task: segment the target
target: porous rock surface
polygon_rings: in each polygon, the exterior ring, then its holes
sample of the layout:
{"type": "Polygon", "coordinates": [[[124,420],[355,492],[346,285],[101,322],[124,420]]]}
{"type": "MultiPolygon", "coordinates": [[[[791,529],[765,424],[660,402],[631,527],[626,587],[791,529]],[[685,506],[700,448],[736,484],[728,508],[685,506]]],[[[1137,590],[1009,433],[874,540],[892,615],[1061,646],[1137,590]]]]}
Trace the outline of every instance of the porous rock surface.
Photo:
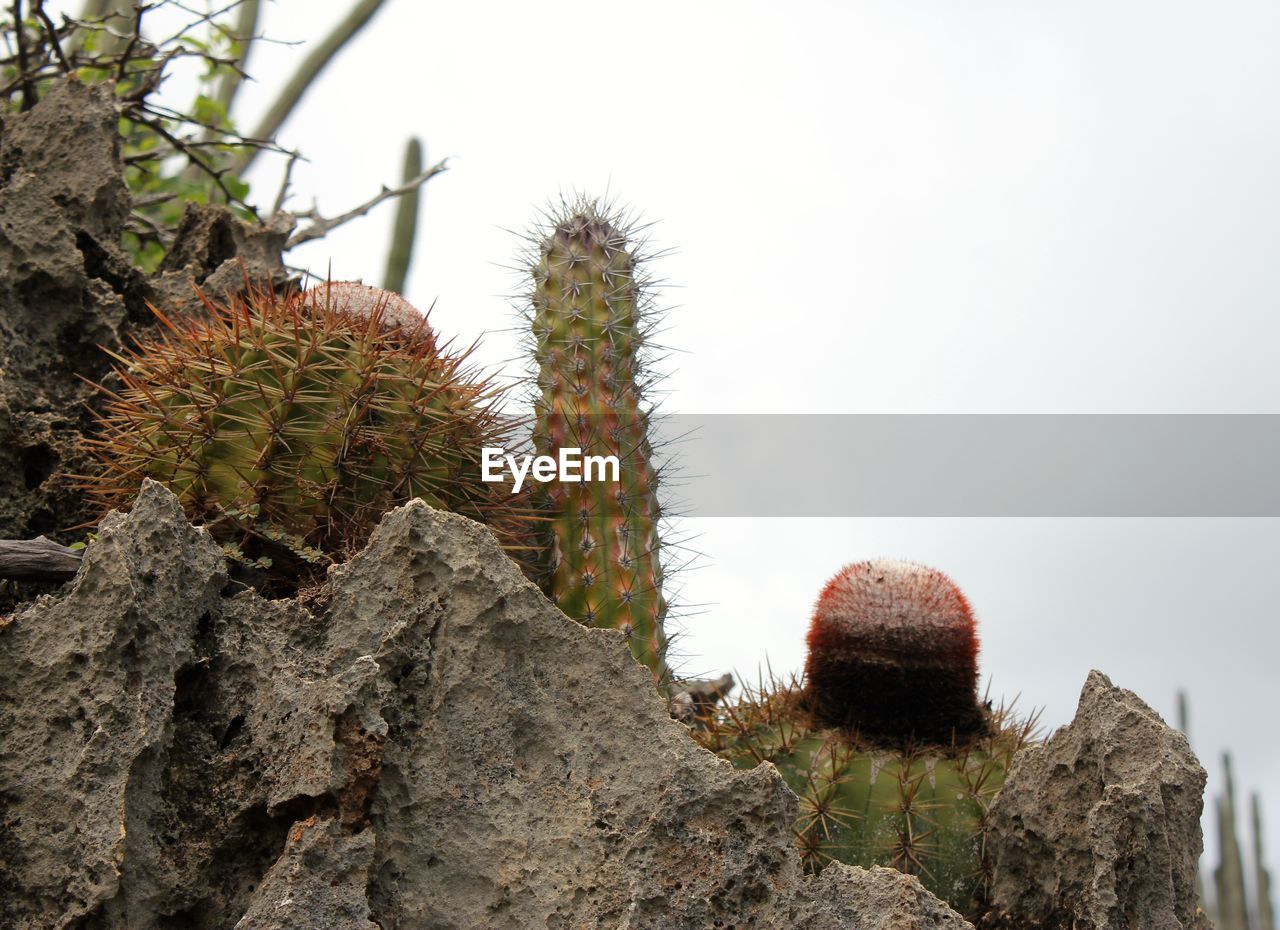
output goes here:
{"type": "Polygon", "coordinates": [[[204,531],[188,526],[173,495],[148,481],[130,514],[108,517],[74,581],[0,623],[0,926],[16,930],[189,928],[405,930],[409,928],[796,928],[800,930],[957,930],[970,926],[910,878],[893,871],[830,866],[817,878],[805,876],[789,841],[797,802],[771,765],[741,772],[696,746],[662,704],[617,632],[581,628],[550,605],[508,560],[486,528],[416,501],[388,514],[364,551],[332,572],[324,592],[271,602],[250,591],[228,594],[221,553],[204,531]]]}
{"type": "Polygon", "coordinates": [[[141,277],[133,272],[118,243],[130,203],[120,167],[115,107],[109,89],[67,81],[55,85],[32,111],[8,118],[0,131],[0,538],[28,537],[50,532],[75,522],[73,496],[50,486],[50,476],[61,467],[83,463],[75,448],[86,419],[81,403],[88,393],[76,374],[94,377],[105,371],[107,358],[96,346],[116,347],[132,300],[142,310],[141,277]]]}
{"type": "Polygon", "coordinates": [[[5,117],[0,124],[0,538],[53,537],[90,517],[70,475],[85,474],[90,465],[81,440],[92,428],[88,403],[96,394],[81,378],[101,382],[112,361],[100,347],[118,351],[131,335],[155,324],[148,302],[171,312],[181,312],[195,302],[193,283],[217,296],[241,288],[246,273],[255,280],[282,281],[285,272],[280,255],[293,220],[285,215],[271,225],[244,225],[221,206],[190,207],[159,273],[149,278],[133,266],[120,245],[132,204],[124,181],[117,129],[118,109],[110,87],[65,79],[55,82],[31,111],[5,117]]]}
{"type": "Polygon", "coordinates": [[[1103,674],[1094,670],[1084,686],[1074,720],[1041,745],[1020,753],[993,807],[990,846],[994,860],[993,908],[983,926],[1051,930],[1188,930],[1208,924],[1197,910],[1196,867],[1202,849],[1201,816],[1206,775],[1182,734],[1169,726],[1133,692],[1117,687],[1103,674]]]}

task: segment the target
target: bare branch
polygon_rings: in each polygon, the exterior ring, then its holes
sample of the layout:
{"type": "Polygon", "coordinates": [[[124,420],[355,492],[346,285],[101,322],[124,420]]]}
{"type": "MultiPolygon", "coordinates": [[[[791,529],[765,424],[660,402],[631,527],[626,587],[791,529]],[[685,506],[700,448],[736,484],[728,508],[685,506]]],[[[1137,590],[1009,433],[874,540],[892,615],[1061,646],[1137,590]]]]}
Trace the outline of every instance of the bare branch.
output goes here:
{"type": "Polygon", "coordinates": [[[283,175],[282,182],[271,211],[273,217],[282,211],[287,198],[293,170],[296,163],[301,157],[299,153],[295,151],[290,153],[283,175]]]}
{"type": "Polygon", "coordinates": [[[286,248],[292,248],[309,241],[322,238],[334,229],[352,220],[365,215],[378,205],[389,199],[396,198],[417,190],[433,177],[447,170],[447,160],[435,164],[400,186],[395,188],[383,187],[379,193],[364,203],[338,216],[331,218],[324,218],[313,210],[298,217],[311,220],[310,225],[298,231],[288,240],[286,248]]]}
{"type": "Polygon", "coordinates": [[[220,129],[212,124],[176,110],[148,101],[140,107],[141,111],[159,119],[164,119],[176,123],[184,123],[198,128],[217,132],[221,138],[203,138],[185,143],[191,148],[238,146],[250,146],[285,155],[295,155],[294,150],[287,149],[272,141],[247,137],[228,129],[220,129]]]}
{"type": "Polygon", "coordinates": [[[194,152],[194,146],[175,136],[165,127],[162,120],[139,114],[138,121],[147,126],[182,154],[194,165],[198,166],[200,170],[213,180],[226,199],[226,203],[235,203],[247,209],[258,219],[257,213],[252,206],[235,196],[226,185],[223,176],[231,169],[227,168],[219,169],[204,161],[194,152]]]}
{"type": "Polygon", "coordinates": [[[260,0],[243,0],[239,12],[232,37],[238,51],[236,69],[222,75],[217,85],[214,97],[226,113],[230,114],[237,92],[246,75],[245,69],[256,38],[260,7],[260,0]]]}
{"type": "Polygon", "coordinates": [[[144,213],[138,210],[133,210],[130,215],[125,228],[143,241],[154,241],[167,249],[175,237],[173,230],[165,228],[144,213]]]}
{"type": "MultiPolygon", "coordinates": [[[[260,139],[274,139],[281,127],[319,75],[338,53],[369,21],[384,4],[386,0],[360,0],[345,18],[304,60],[298,70],[283,88],[279,96],[252,133],[252,137],[260,139]]],[[[242,174],[255,160],[258,150],[249,148],[241,154],[236,166],[237,173],[242,174]]]]}
{"type": "Polygon", "coordinates": [[[29,540],[0,540],[0,578],[23,580],[65,581],[75,576],[81,562],[81,553],[53,542],[42,536],[29,540]]]}
{"type": "Polygon", "coordinates": [[[167,47],[181,40],[198,27],[208,25],[222,33],[222,28],[217,22],[217,18],[241,5],[246,0],[233,0],[218,8],[208,10],[202,13],[176,0],[165,0],[165,3],[191,15],[193,19],[184,24],[179,30],[157,44],[161,47],[167,47]]]}
{"type": "Polygon", "coordinates": [[[27,111],[36,105],[36,92],[34,83],[28,69],[28,53],[23,18],[21,0],[14,0],[12,7],[12,12],[19,70],[18,79],[21,83],[22,95],[22,110],[27,111]]]}
{"type": "MultiPolygon", "coordinates": [[[[147,9],[145,4],[139,3],[136,8],[133,20],[132,30],[128,37],[123,51],[120,55],[117,71],[117,82],[123,81],[126,76],[127,65],[134,58],[134,50],[142,41],[142,18],[147,9]]],[[[163,71],[163,65],[157,71],[157,75],[163,71]]],[[[173,56],[169,56],[164,60],[165,64],[173,56]]],[[[155,86],[158,86],[159,78],[157,77],[155,86]]]]}
{"type": "Polygon", "coordinates": [[[63,52],[57,30],[55,26],[44,9],[44,0],[35,0],[33,7],[33,12],[40,22],[46,33],[49,45],[57,59],[63,72],[68,73],[72,70],[63,52]]]}

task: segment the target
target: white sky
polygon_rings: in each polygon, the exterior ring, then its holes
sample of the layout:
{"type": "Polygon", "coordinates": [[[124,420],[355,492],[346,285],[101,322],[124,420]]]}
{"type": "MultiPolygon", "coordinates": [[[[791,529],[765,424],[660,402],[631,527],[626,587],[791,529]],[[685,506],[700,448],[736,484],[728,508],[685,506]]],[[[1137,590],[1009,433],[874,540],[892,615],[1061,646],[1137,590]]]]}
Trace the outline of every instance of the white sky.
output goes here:
{"type": "MultiPolygon", "coordinates": [[[[506,268],[535,209],[563,191],[610,192],[656,221],[654,242],[676,249],[654,271],[672,283],[666,343],[680,349],[665,409],[682,412],[1280,412],[1280,170],[1280,6],[1268,0],[1088,2],[691,2],[538,4],[508,0],[456,5],[394,0],[318,84],[281,136],[312,159],[295,172],[295,189],[335,214],[397,178],[404,139],[414,133],[453,167],[429,184],[408,297],[433,311],[438,329],[466,341],[485,335],[481,359],[496,368],[518,353],[507,295],[523,286],[506,268]]],[[[1280,750],[1275,741],[1279,520],[690,520],[706,559],[683,579],[685,601],[705,605],[686,625],[688,671],[750,670],[767,656],[778,671],[798,669],[809,608],[822,582],[847,561],[883,555],[912,558],[948,571],[970,595],[984,628],[983,668],[997,691],[1043,708],[1050,726],[1067,722],[1090,666],[1137,691],[1171,721],[1178,687],[1191,690],[1194,744],[1215,779],[1220,749],[1233,749],[1242,794],[1257,788],[1270,804],[1269,859],[1280,866],[1280,750]]],[[[292,255],[321,274],[381,281],[391,207],[292,255]]],[[[274,37],[309,41],[327,30],[348,4],[335,0],[277,0],[263,26],[274,37]]],[[[269,47],[250,64],[261,85],[245,91],[240,122],[247,127],[303,51],[269,47]]],[[[272,200],[278,164],[253,176],[263,202],[272,200]]]]}

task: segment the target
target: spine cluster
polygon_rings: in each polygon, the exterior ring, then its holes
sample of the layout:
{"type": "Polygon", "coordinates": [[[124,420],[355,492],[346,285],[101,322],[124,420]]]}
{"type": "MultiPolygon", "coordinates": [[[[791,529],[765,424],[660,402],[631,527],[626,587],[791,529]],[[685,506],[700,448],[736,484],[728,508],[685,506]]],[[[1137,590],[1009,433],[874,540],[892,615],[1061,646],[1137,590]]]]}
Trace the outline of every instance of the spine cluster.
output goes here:
{"type": "Polygon", "coordinates": [[[643,397],[643,356],[647,303],[635,256],[622,229],[590,205],[583,205],[558,220],[540,241],[534,258],[531,310],[537,374],[534,443],[538,453],[556,457],[563,448],[577,448],[584,455],[617,457],[620,481],[552,482],[542,486],[542,504],[548,519],[548,594],[566,614],[588,626],[623,630],[634,654],[663,683],[667,676],[663,572],[659,531],[658,475],[649,441],[649,412],[643,397]]]}

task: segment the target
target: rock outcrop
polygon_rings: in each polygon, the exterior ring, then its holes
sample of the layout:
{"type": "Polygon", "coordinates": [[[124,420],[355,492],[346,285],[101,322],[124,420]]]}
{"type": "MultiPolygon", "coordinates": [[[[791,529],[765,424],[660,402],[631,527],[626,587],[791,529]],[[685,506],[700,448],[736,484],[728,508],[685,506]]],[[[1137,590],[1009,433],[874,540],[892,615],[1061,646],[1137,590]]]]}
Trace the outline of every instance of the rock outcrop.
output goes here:
{"type": "Polygon", "coordinates": [[[133,266],[120,245],[133,203],[123,180],[117,106],[110,87],[65,79],[54,84],[31,111],[6,118],[0,129],[0,539],[55,535],[89,517],[69,475],[83,474],[89,466],[81,438],[92,427],[87,402],[94,394],[81,378],[100,381],[109,369],[110,357],[98,347],[119,349],[131,333],[154,325],[147,302],[178,312],[194,302],[193,282],[218,295],[241,288],[245,275],[280,282],[286,277],[280,254],[293,221],[285,215],[272,225],[246,226],[220,206],[190,207],[159,274],[150,279],[133,266]]]}
{"type": "Polygon", "coordinates": [[[76,374],[95,377],[106,371],[108,358],[96,346],[118,347],[121,328],[133,305],[142,310],[142,277],[131,268],[119,245],[130,202],[120,163],[117,112],[109,89],[67,81],[54,85],[35,109],[8,119],[0,136],[0,538],[25,538],[50,533],[78,521],[78,497],[51,477],[59,468],[75,472],[84,460],[76,448],[87,418],[81,404],[88,393],[76,374]]]}
{"type": "Polygon", "coordinates": [[[223,205],[188,203],[178,227],[175,240],[149,283],[153,304],[177,314],[197,312],[199,301],[194,285],[215,299],[240,291],[246,279],[257,283],[269,281],[273,286],[280,287],[288,283],[291,277],[282,263],[282,255],[296,222],[290,214],[280,213],[264,223],[251,225],[240,221],[223,205]]]}
{"type": "Polygon", "coordinates": [[[1189,930],[1203,925],[1197,911],[1195,876],[1202,845],[1200,820],[1206,776],[1183,735],[1169,726],[1134,693],[1114,686],[1106,676],[1095,671],[1088,676],[1073,723],[1058,730],[1045,744],[1021,752],[992,809],[993,910],[988,919],[990,927],[1050,930],[1189,930]]]}
{"type": "Polygon", "coordinates": [[[789,840],[797,802],[771,765],[740,772],[696,746],[655,695],[650,678],[615,631],[585,629],[564,617],[519,573],[484,527],[415,502],[388,514],[363,553],[332,571],[325,590],[270,602],[251,591],[227,592],[221,552],[204,531],[189,527],[170,492],[148,482],[131,513],[108,517],[73,583],[0,622],[0,921],[5,928],[315,928],[354,930],[425,928],[806,928],[810,930],[957,930],[970,926],[904,874],[832,866],[815,878],[804,875],[789,840]]]}

